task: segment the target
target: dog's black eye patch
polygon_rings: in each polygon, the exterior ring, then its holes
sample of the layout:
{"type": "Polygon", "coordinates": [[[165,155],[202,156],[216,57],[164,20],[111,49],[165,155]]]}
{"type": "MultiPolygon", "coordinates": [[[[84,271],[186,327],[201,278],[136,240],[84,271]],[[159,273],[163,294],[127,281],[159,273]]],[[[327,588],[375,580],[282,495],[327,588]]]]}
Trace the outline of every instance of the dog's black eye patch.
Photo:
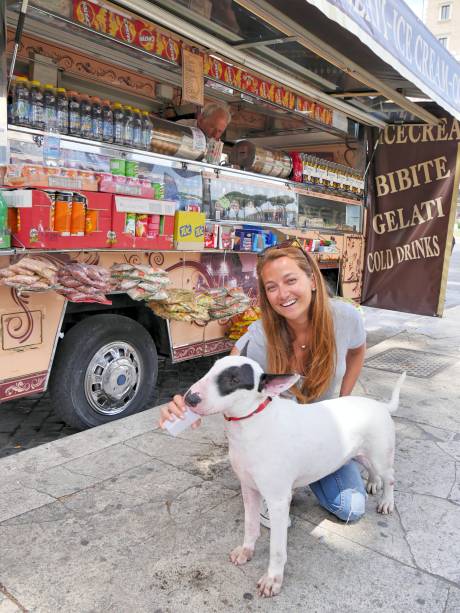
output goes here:
{"type": "Polygon", "coordinates": [[[219,374],[217,378],[217,385],[220,395],[223,396],[228,395],[239,389],[253,390],[254,386],[254,375],[252,367],[248,364],[245,364],[240,367],[233,366],[226,369],[219,374]]]}

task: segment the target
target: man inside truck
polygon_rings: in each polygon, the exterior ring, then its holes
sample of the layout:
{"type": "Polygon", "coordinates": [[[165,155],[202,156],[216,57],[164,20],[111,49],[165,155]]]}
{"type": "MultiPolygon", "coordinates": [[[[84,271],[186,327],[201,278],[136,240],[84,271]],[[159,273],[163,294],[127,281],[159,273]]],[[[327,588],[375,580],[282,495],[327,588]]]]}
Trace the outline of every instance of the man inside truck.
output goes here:
{"type": "Polygon", "coordinates": [[[227,106],[220,103],[211,102],[213,103],[207,103],[197,115],[195,119],[188,119],[184,118],[177,121],[178,124],[185,125],[192,127],[198,127],[205,135],[207,139],[213,138],[218,141],[226,129],[231,120],[231,114],[227,106]]]}

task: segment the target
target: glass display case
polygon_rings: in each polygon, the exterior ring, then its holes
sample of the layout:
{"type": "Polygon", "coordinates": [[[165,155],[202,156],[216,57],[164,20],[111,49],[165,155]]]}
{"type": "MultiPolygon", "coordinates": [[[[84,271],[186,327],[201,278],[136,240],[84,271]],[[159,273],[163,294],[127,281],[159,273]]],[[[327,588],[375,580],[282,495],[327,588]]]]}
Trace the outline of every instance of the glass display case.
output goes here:
{"type": "Polygon", "coordinates": [[[220,169],[214,172],[205,172],[205,192],[208,196],[208,204],[207,215],[212,220],[239,223],[250,223],[289,226],[293,227],[297,226],[297,195],[286,181],[269,178],[231,170],[220,169]]]}
{"type": "Polygon", "coordinates": [[[117,145],[102,143],[65,135],[48,134],[28,128],[11,126],[8,132],[9,144],[9,163],[15,167],[34,165],[98,173],[109,180],[114,174],[119,182],[116,192],[131,195],[145,195],[132,190],[141,189],[138,182],[145,183],[152,191],[152,197],[176,202],[176,210],[186,210],[192,205],[200,208],[206,215],[208,220],[239,224],[275,225],[303,229],[325,230],[339,233],[362,232],[362,205],[360,201],[312,191],[285,179],[269,177],[234,169],[170,157],[117,145]],[[135,177],[138,183],[130,182],[135,177]]]}
{"type": "Polygon", "coordinates": [[[325,197],[323,194],[314,195],[298,193],[298,218],[297,225],[299,229],[316,229],[341,232],[362,232],[362,205],[357,201],[351,201],[341,198],[336,199],[332,196],[325,197]]]}

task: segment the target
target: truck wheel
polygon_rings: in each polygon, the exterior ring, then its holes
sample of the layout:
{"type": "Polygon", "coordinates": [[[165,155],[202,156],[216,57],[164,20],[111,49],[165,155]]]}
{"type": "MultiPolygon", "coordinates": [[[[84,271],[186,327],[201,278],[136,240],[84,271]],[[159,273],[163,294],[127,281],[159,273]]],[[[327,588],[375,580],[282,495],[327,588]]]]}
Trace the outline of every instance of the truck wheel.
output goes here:
{"type": "Polygon", "coordinates": [[[68,424],[79,429],[84,429],[107,423],[143,410],[152,406],[158,372],[158,362],[155,344],[146,330],[138,323],[125,316],[110,314],[101,314],[88,317],[71,328],[59,344],[54,361],[50,382],[50,393],[55,412],[68,424]]]}

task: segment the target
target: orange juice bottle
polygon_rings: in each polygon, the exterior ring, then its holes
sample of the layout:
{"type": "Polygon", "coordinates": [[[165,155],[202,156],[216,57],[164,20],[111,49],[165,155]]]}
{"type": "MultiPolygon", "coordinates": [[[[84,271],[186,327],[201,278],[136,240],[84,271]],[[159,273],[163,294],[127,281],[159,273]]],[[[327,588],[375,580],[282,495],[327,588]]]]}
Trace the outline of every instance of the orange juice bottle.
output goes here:
{"type": "Polygon", "coordinates": [[[71,235],[79,236],[83,236],[85,233],[86,205],[86,201],[83,195],[78,194],[74,194],[72,199],[71,222],[70,227],[70,231],[71,235]]]}
{"type": "Polygon", "coordinates": [[[56,195],[54,222],[54,230],[64,236],[69,236],[70,234],[72,210],[72,199],[73,195],[72,192],[58,192],[56,195]]]}
{"type": "Polygon", "coordinates": [[[88,235],[96,231],[98,224],[98,211],[96,210],[87,209],[85,219],[85,234],[88,235]]]}

